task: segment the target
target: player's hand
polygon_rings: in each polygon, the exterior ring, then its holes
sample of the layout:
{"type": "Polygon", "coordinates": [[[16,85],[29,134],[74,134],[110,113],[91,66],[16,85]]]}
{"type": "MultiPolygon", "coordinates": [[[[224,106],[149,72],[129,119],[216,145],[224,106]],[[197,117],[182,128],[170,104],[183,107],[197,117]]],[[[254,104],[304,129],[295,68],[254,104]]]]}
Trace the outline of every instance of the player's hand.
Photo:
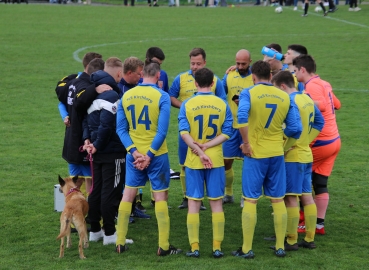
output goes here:
{"type": "Polygon", "coordinates": [[[235,99],[233,100],[238,107],[239,104],[239,99],[235,99]]]}
{"type": "Polygon", "coordinates": [[[146,169],[150,165],[151,159],[149,156],[145,155],[145,156],[140,157],[136,159],[133,163],[136,169],[142,170],[146,169]]]}
{"type": "Polygon", "coordinates": [[[133,152],[132,155],[135,160],[135,161],[140,158],[144,157],[144,155],[139,152],[137,150],[133,152]]]}
{"type": "Polygon", "coordinates": [[[240,145],[240,149],[241,149],[243,154],[248,157],[251,157],[252,155],[252,149],[250,143],[244,144],[246,143],[244,143],[240,145]]]}
{"type": "Polygon", "coordinates": [[[96,92],[100,94],[106,91],[112,90],[111,86],[110,86],[106,84],[102,84],[96,87],[96,92]]]}
{"type": "Polygon", "coordinates": [[[294,149],[295,147],[294,146],[292,147],[286,151],[284,153],[284,157],[286,157],[289,152],[290,151],[294,149]]]}
{"type": "MultiPolygon", "coordinates": [[[[205,152],[208,148],[206,144],[202,144],[197,142],[194,142],[195,145],[199,146],[202,151],[205,152]]],[[[197,153],[196,153],[197,155],[199,154],[197,153]]]]}
{"type": "Polygon", "coordinates": [[[207,155],[203,154],[199,156],[202,163],[205,169],[211,169],[213,165],[211,160],[207,155]]]}
{"type": "Polygon", "coordinates": [[[236,65],[234,65],[230,67],[226,70],[226,74],[229,74],[229,72],[236,70],[236,65]]]}
{"type": "Polygon", "coordinates": [[[69,116],[66,116],[63,121],[66,127],[70,127],[70,121],[69,116]]]}

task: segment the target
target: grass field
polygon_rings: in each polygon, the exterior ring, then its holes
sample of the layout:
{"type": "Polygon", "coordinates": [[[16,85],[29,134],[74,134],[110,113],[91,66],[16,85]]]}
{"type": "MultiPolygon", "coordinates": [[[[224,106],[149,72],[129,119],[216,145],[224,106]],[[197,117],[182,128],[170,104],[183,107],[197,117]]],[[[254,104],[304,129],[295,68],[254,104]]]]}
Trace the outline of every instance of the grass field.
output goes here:
{"type": "MultiPolygon", "coordinates": [[[[296,12],[286,6],[282,14],[275,14],[273,7],[252,7],[203,9],[191,7],[150,9],[145,7],[127,8],[120,6],[95,5],[91,6],[34,4],[24,5],[6,5],[0,4],[0,71],[0,218],[0,269],[255,269],[368,269],[369,231],[368,204],[368,154],[369,150],[367,62],[369,35],[368,5],[362,5],[361,12],[347,12],[347,6],[341,6],[339,11],[326,17],[311,11],[308,17],[301,18],[301,10],[296,12]],[[93,242],[85,252],[87,260],[79,260],[77,246],[78,237],[74,235],[72,248],[66,251],[65,258],[59,259],[59,241],[55,240],[59,230],[59,213],[53,212],[53,185],[57,183],[57,175],[68,176],[67,164],[61,157],[64,128],[56,106],[58,102],[54,90],[57,81],[65,75],[82,70],[81,59],[85,53],[92,50],[100,52],[106,58],[114,55],[123,59],[129,56],[143,57],[148,46],[159,46],[165,51],[166,59],[162,67],[167,71],[171,82],[178,73],[189,69],[188,53],[194,47],[203,47],[207,53],[207,64],[220,78],[234,61],[235,53],[242,48],[250,50],[254,61],[261,59],[260,51],[263,45],[274,42],[280,43],[285,51],[288,44],[304,44],[317,61],[318,75],[331,82],[337,97],[342,101],[342,109],[336,113],[342,141],[342,148],[330,180],[331,200],[326,219],[326,236],[316,236],[317,249],[293,252],[283,259],[276,258],[263,238],[274,234],[269,200],[261,199],[258,208],[258,219],[253,248],[257,258],[251,261],[232,257],[230,253],[242,244],[240,196],[240,175],[241,162],[235,162],[236,182],[235,186],[236,204],[225,206],[226,224],[225,238],[222,248],[226,255],[222,260],[214,260],[211,256],[212,235],[210,210],[201,211],[201,245],[202,257],[197,260],[180,255],[160,258],[155,255],[157,244],[157,230],[154,210],[150,207],[148,189],[144,189],[144,204],[153,218],[149,220],[138,220],[129,227],[129,237],[135,240],[128,253],[117,255],[112,247],[93,242]]],[[[181,201],[180,181],[172,181],[169,200],[171,221],[171,243],[185,250],[189,248],[186,225],[186,212],[177,208],[181,201]]],[[[172,109],[170,132],[168,138],[171,167],[178,170],[176,150],[177,142],[177,110],[172,109]]]]}

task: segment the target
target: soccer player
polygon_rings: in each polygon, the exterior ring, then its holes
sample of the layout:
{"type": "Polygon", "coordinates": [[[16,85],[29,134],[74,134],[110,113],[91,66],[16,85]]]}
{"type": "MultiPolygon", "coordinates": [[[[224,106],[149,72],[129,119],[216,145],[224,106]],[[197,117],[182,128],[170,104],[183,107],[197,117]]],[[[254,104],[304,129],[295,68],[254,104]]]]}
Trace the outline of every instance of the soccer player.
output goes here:
{"type": "Polygon", "coordinates": [[[245,200],[242,215],[243,245],[236,251],[232,252],[233,255],[248,259],[255,258],[252,249],[252,243],[257,217],[256,205],[258,200],[262,195],[262,188],[264,191],[264,195],[271,199],[274,215],[274,225],[276,237],[275,256],[280,257],[285,257],[284,244],[287,222],[287,211],[283,200],[286,189],[286,179],[284,161],[284,149],[288,149],[294,143],[294,139],[298,139],[302,131],[301,120],[296,106],[288,94],[273,86],[270,82],[271,76],[269,63],[262,61],[256,61],[252,67],[252,75],[255,85],[241,92],[238,113],[239,130],[243,141],[241,147],[244,157],[242,177],[242,192],[245,200]],[[290,143],[284,146],[282,124],[287,124],[283,134],[290,138],[290,143]]]}
{"type": "Polygon", "coordinates": [[[151,63],[144,66],[143,75],[143,83],[132,89],[123,95],[121,102],[118,106],[117,127],[116,131],[120,139],[129,153],[127,156],[126,169],[126,184],[122,200],[119,207],[118,220],[118,237],[116,243],[116,252],[121,253],[128,249],[125,244],[132,204],[136,197],[137,189],[144,187],[148,178],[151,182],[155,200],[155,212],[158,224],[159,236],[159,247],[157,253],[158,256],[162,256],[176,254],[182,251],[169,244],[170,221],[168,211],[167,200],[170,178],[168,151],[166,141],[166,136],[168,131],[170,115],[170,99],[168,94],[156,86],[160,76],[160,66],[156,63],[151,63]]]}
{"type": "Polygon", "coordinates": [[[288,69],[293,75],[293,76],[295,83],[295,88],[300,92],[304,91],[304,84],[298,81],[295,75],[294,74],[294,67],[292,63],[293,61],[293,59],[302,54],[308,54],[308,52],[305,46],[297,44],[291,44],[293,45],[288,45],[288,47],[287,51],[284,55],[284,64],[286,64],[288,65],[288,69]]]}
{"type": "Polygon", "coordinates": [[[223,147],[225,171],[226,186],[225,187],[225,195],[223,199],[223,203],[233,203],[234,201],[233,191],[234,173],[232,166],[234,159],[243,159],[243,155],[241,150],[239,147],[242,142],[241,136],[238,130],[237,113],[239,100],[239,96],[242,90],[251,86],[254,84],[252,79],[250,65],[252,61],[251,56],[249,51],[243,49],[238,51],[235,58],[236,64],[236,69],[225,75],[222,80],[225,91],[227,95],[227,101],[233,116],[233,127],[234,129],[231,138],[223,143],[223,147]]]}
{"type": "Polygon", "coordinates": [[[187,154],[185,163],[186,179],[186,195],[188,202],[187,229],[191,251],[187,252],[186,256],[191,257],[199,257],[199,231],[200,223],[199,214],[201,203],[204,197],[204,185],[206,186],[206,190],[212,212],[213,238],[213,254],[214,258],[219,258],[225,255],[221,251],[221,246],[224,236],[224,229],[225,219],[222,204],[222,199],[224,194],[225,178],[225,173],[223,159],[222,143],[228,139],[232,134],[232,114],[225,101],[215,96],[211,89],[213,82],[214,75],[212,71],[206,68],[201,68],[195,74],[195,84],[197,88],[197,94],[186,100],[182,103],[178,117],[179,129],[182,138],[189,147],[187,154]]]}
{"type": "Polygon", "coordinates": [[[328,186],[328,180],[333,168],[335,160],[340,150],[341,142],[336,120],[335,110],[340,109],[341,105],[340,101],[334,94],[331,85],[327,82],[321,79],[316,73],[316,64],[313,58],[309,55],[301,55],[292,60],[295,67],[295,74],[298,80],[305,84],[305,91],[312,99],[323,115],[325,123],[323,128],[311,146],[313,155],[312,176],[312,182],[315,195],[315,201],[317,208],[317,217],[316,234],[325,234],[324,222],[329,200],[328,186]]]}
{"type": "Polygon", "coordinates": [[[91,169],[85,153],[79,151],[80,146],[84,144],[82,137],[83,130],[82,127],[82,122],[87,110],[78,110],[74,105],[74,99],[77,94],[88,87],[95,87],[90,80],[90,75],[94,72],[104,68],[104,62],[100,53],[90,52],[84,55],[82,62],[84,67],[84,71],[77,74],[72,74],[59,81],[55,90],[60,102],[58,106],[64,123],[66,125],[64,142],[62,156],[68,163],[70,177],[79,176],[79,180],[76,185],[83,190],[82,191],[87,198],[91,188],[91,169]],[[95,59],[99,59],[99,61],[90,62],[95,59]]]}
{"type": "Polygon", "coordinates": [[[287,183],[286,196],[283,198],[287,208],[287,240],[285,243],[285,250],[290,251],[298,250],[299,246],[312,249],[316,248],[314,241],[317,213],[316,206],[312,194],[311,183],[312,165],[313,157],[309,145],[316,137],[322,129],[324,125],[324,120],[322,115],[312,100],[308,95],[298,92],[294,86],[294,79],[291,73],[287,71],[281,71],[271,78],[274,86],[286,92],[295,103],[299,111],[303,129],[300,137],[292,147],[285,152],[286,179],[287,183]],[[298,196],[300,196],[304,209],[306,220],[306,236],[302,242],[297,243],[298,237],[297,229],[299,218],[298,196]]]}
{"type": "MultiPolygon", "coordinates": [[[[286,64],[282,64],[282,61],[268,56],[267,55],[263,55],[263,61],[267,62],[270,64],[271,70],[272,75],[274,75],[279,72],[279,71],[288,69],[288,65],[286,64]]],[[[280,45],[275,43],[271,43],[271,44],[264,46],[266,47],[282,54],[282,49],[280,45]]]]}
{"type": "MultiPolygon", "coordinates": [[[[169,93],[171,101],[171,105],[176,108],[180,108],[182,102],[193,95],[197,90],[195,83],[194,76],[197,71],[201,68],[205,67],[206,63],[206,55],[205,51],[201,48],[195,48],[191,50],[189,55],[190,59],[190,70],[180,74],[175,78],[169,90],[169,93]]],[[[178,207],[179,209],[183,209],[188,207],[188,201],[186,196],[185,172],[183,167],[185,160],[188,146],[187,146],[179,135],[178,142],[178,148],[179,162],[182,167],[181,169],[180,180],[182,185],[182,189],[184,196],[182,203],[178,207]]],[[[212,87],[212,92],[217,96],[225,100],[226,100],[225,92],[221,81],[218,77],[214,75],[214,83],[212,87]]],[[[206,210],[202,203],[201,210],[206,210]]]]}
{"type": "MultiPolygon", "coordinates": [[[[328,0],[329,4],[329,10],[327,11],[325,7],[324,6],[323,2],[321,0],[317,0],[318,5],[319,4],[323,11],[323,16],[327,16],[328,14],[328,12],[332,12],[332,13],[336,11],[338,8],[334,5],[333,0],[328,0]]],[[[301,15],[304,17],[306,17],[308,14],[309,4],[309,0],[305,0],[304,7],[304,14],[301,15]]]]}
{"type": "Polygon", "coordinates": [[[142,72],[144,64],[141,60],[136,57],[130,57],[126,59],[125,60],[123,64],[123,76],[119,83],[118,84],[119,89],[121,90],[119,96],[119,98],[121,98],[125,92],[136,86],[139,82],[142,76],[142,72]]]}
{"type": "MultiPolygon", "coordinates": [[[[148,63],[154,62],[158,63],[161,66],[165,59],[165,55],[163,51],[158,47],[150,47],[147,51],[146,53],[145,64],[150,64],[148,63]]],[[[160,73],[160,77],[157,83],[158,87],[167,92],[169,91],[169,86],[167,73],[163,70],[161,68],[160,73]]]]}
{"type": "Polygon", "coordinates": [[[112,88],[112,91],[107,91],[97,96],[88,110],[87,122],[84,127],[83,139],[92,142],[84,146],[88,153],[93,153],[93,188],[88,200],[89,206],[89,215],[91,226],[91,230],[89,238],[90,241],[98,241],[103,239],[103,245],[115,244],[116,240],[115,218],[122,195],[122,192],[125,180],[125,158],[127,152],[116,133],[116,117],[117,105],[119,98],[119,89],[117,85],[121,78],[123,73],[123,64],[119,58],[113,57],[106,60],[104,70],[95,72],[91,76],[91,80],[95,85],[106,84],[112,88]],[[103,222],[104,232],[101,228],[100,221],[102,217],[103,222]]]}

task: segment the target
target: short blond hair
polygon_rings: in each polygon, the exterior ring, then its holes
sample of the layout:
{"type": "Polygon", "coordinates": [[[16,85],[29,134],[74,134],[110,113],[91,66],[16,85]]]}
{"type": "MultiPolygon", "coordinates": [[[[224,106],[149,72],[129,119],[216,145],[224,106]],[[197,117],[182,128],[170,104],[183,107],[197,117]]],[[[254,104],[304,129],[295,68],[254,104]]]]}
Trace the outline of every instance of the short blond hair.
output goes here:
{"type": "Polygon", "coordinates": [[[105,69],[108,68],[123,68],[123,64],[121,60],[119,58],[115,57],[112,57],[108,58],[105,62],[105,69]]]}
{"type": "Polygon", "coordinates": [[[128,57],[123,63],[123,73],[126,74],[128,73],[128,71],[134,72],[136,71],[138,67],[143,67],[145,63],[136,57],[128,57]]]}

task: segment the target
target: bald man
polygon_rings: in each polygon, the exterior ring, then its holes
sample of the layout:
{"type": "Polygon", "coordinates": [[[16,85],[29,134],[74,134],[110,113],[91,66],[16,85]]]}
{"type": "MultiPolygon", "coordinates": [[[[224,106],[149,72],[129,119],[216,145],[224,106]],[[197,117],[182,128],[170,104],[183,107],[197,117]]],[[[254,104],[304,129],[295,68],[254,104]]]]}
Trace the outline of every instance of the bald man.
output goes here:
{"type": "Polygon", "coordinates": [[[233,118],[233,126],[234,130],[232,135],[229,140],[223,143],[224,162],[225,166],[226,182],[225,195],[223,199],[223,203],[233,203],[234,201],[233,191],[234,173],[232,166],[234,159],[243,159],[243,155],[240,146],[242,143],[242,139],[238,129],[237,115],[239,98],[241,91],[254,85],[251,74],[250,64],[252,63],[250,52],[244,49],[240,49],[236,54],[235,60],[236,62],[235,69],[224,76],[222,82],[227,95],[227,101],[231,110],[233,118]]]}

